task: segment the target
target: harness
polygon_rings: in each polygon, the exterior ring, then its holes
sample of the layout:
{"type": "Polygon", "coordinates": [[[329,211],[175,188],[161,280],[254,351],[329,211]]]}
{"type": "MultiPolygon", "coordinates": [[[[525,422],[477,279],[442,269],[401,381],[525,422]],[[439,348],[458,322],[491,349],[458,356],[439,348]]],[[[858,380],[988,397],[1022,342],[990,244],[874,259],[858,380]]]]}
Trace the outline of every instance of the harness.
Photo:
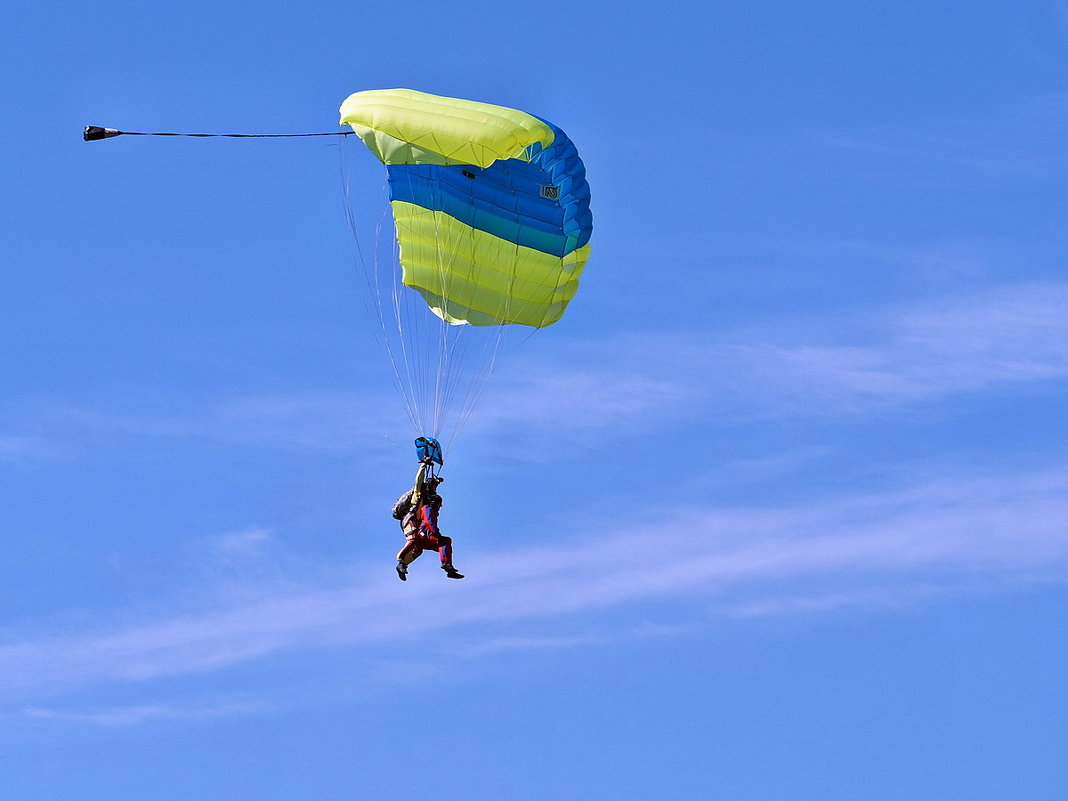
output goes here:
{"type": "Polygon", "coordinates": [[[417,519],[421,507],[430,504],[436,513],[440,508],[442,501],[436,490],[437,478],[435,465],[443,464],[440,444],[436,439],[428,437],[420,437],[415,440],[417,455],[420,460],[412,490],[397,500],[392,511],[393,517],[398,520],[406,534],[420,525],[417,519]]]}

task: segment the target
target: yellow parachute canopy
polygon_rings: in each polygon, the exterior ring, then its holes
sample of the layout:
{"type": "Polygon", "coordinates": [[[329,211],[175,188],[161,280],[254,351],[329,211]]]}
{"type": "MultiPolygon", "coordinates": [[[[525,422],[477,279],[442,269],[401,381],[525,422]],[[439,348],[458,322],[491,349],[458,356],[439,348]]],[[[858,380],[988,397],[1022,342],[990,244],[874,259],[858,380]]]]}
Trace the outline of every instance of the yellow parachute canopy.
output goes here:
{"type": "Polygon", "coordinates": [[[350,125],[375,156],[387,165],[404,285],[419,292],[433,313],[448,323],[484,326],[515,324],[542,328],[559,320],[578,287],[578,280],[589,254],[588,240],[592,227],[584,168],[571,141],[558,128],[526,112],[490,104],[433,95],[406,89],[362,91],[349,96],[341,106],[341,122],[350,125]]]}

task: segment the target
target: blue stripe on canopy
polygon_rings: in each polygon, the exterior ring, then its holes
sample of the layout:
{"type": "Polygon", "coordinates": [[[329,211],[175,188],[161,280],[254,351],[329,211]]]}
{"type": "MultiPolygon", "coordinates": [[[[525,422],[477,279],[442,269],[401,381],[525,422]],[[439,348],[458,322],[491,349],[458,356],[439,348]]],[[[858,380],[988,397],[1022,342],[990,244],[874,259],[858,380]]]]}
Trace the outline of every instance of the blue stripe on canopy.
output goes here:
{"type": "Polygon", "coordinates": [[[562,258],[587,243],[592,231],[592,216],[589,210],[589,190],[583,166],[572,143],[559,129],[549,124],[557,138],[550,146],[533,155],[531,162],[514,159],[500,160],[485,168],[461,165],[422,165],[388,164],[390,199],[412,203],[434,211],[441,211],[467,225],[511,242],[562,258]],[[555,191],[556,198],[546,196],[555,191]]]}

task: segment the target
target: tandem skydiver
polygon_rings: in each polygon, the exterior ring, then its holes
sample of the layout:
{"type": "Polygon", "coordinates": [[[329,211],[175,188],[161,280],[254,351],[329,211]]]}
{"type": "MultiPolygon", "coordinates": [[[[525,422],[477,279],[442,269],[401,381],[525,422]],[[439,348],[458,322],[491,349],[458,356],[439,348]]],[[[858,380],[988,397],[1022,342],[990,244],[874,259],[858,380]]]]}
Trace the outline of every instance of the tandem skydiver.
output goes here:
{"type": "Polygon", "coordinates": [[[443,501],[437,491],[444,478],[434,475],[434,462],[441,464],[440,447],[434,439],[421,438],[416,441],[420,458],[420,465],[413,488],[397,499],[392,510],[393,517],[399,521],[407,542],[398,553],[396,569],[400,580],[407,581],[407,567],[427,549],[433,549],[438,551],[442,568],[448,578],[461,579],[465,577],[452,565],[452,540],[441,533],[438,524],[438,514],[443,501]],[[433,447],[419,448],[420,440],[424,440],[433,447]]]}

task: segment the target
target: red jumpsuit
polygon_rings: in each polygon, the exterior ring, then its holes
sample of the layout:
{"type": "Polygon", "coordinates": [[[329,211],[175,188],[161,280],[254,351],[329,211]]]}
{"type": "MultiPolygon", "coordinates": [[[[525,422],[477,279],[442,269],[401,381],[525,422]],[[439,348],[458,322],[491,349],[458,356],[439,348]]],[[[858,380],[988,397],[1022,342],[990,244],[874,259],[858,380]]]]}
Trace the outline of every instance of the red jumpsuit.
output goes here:
{"type": "Polygon", "coordinates": [[[452,564],[452,540],[441,533],[437,525],[438,511],[441,505],[441,497],[435,494],[430,497],[427,503],[422,504],[401,523],[407,542],[397,554],[397,560],[406,565],[411,563],[425,550],[437,550],[442,564],[452,564]]]}

